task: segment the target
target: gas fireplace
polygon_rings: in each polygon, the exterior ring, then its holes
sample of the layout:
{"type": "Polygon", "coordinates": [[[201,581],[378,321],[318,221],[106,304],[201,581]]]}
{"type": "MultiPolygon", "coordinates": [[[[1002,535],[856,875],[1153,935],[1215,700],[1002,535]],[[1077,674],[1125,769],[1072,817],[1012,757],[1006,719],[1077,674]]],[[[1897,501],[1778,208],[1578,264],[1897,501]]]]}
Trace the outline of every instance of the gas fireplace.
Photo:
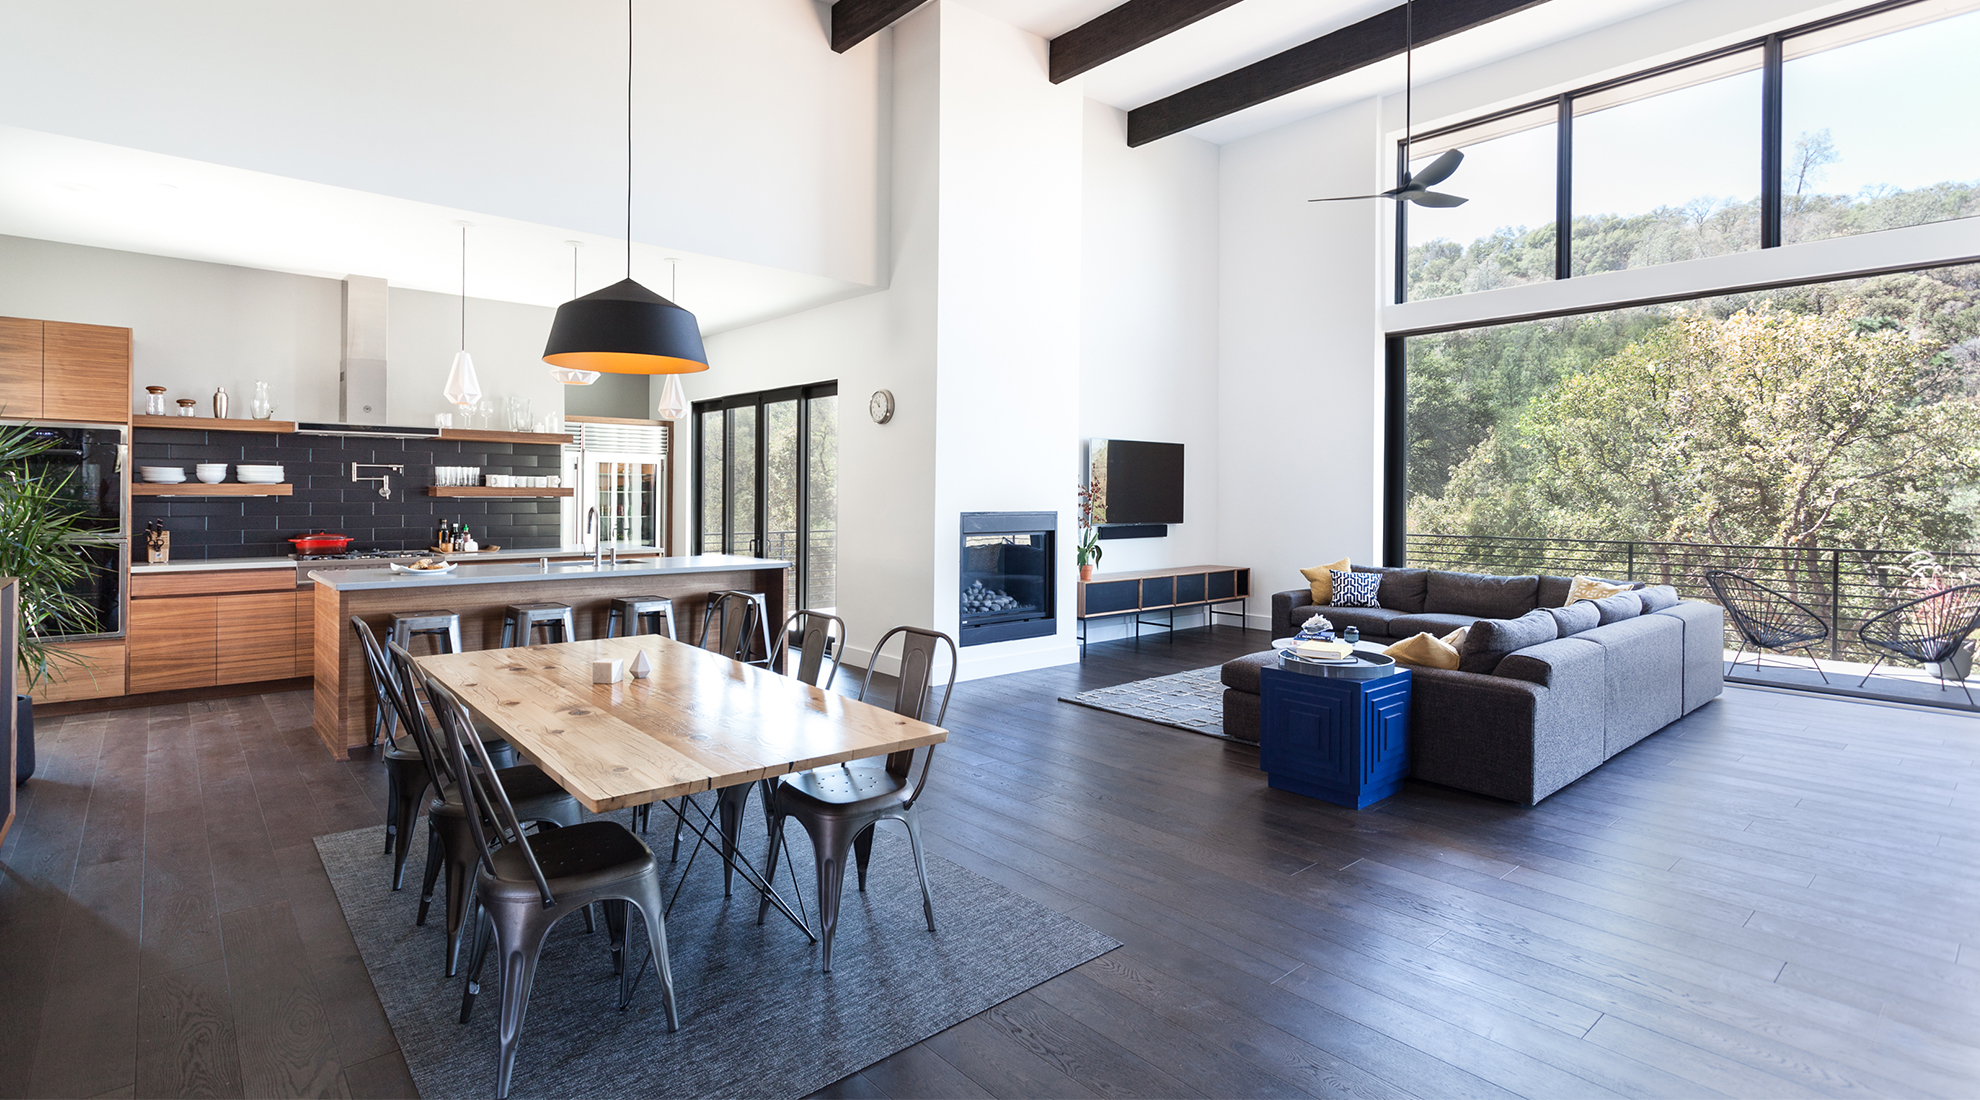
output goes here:
{"type": "Polygon", "coordinates": [[[964,513],[962,517],[959,644],[964,646],[1052,635],[1057,632],[1054,592],[1056,512],[1004,512],[1000,513],[964,513]]]}

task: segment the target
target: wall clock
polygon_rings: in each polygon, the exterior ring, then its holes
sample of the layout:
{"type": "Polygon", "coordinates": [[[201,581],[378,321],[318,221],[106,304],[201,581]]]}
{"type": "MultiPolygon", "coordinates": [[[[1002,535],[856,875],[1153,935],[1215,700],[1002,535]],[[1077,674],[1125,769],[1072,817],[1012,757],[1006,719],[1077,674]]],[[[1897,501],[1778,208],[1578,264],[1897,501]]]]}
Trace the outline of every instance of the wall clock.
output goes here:
{"type": "Polygon", "coordinates": [[[887,424],[895,413],[895,400],[891,391],[884,389],[874,391],[869,403],[869,413],[875,424],[887,424]]]}

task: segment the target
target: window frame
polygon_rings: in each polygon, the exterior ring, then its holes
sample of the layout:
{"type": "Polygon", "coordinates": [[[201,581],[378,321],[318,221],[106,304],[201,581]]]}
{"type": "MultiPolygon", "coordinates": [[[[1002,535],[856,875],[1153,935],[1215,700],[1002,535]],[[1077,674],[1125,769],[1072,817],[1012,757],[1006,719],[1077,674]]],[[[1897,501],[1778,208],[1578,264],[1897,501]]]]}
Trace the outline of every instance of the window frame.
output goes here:
{"type": "MultiPolygon", "coordinates": [[[[751,544],[767,526],[768,436],[765,407],[786,401],[796,402],[796,549],[793,566],[794,592],[788,594],[793,602],[801,599],[809,578],[809,568],[810,476],[809,448],[811,405],[813,399],[838,396],[838,380],[730,395],[691,403],[692,438],[691,489],[693,524],[691,547],[694,553],[704,553],[706,488],[702,416],[707,413],[752,410],[755,424],[754,441],[753,531],[749,532],[751,544]]],[[[730,417],[723,431],[723,466],[733,468],[735,436],[730,417]]],[[[735,533],[727,530],[728,509],[724,508],[724,546],[735,546],[735,533]]]]}
{"type": "MultiPolygon", "coordinates": [[[[1784,140],[1784,90],[1785,40],[1872,18],[1932,0],[1887,0],[1867,6],[1513,106],[1396,141],[1397,187],[1408,182],[1408,145],[1444,138],[1518,115],[1553,107],[1556,113],[1555,280],[1572,279],[1572,153],[1574,100],[1758,48],[1762,53],[1760,193],[1762,251],[1782,244],[1784,140]]],[[[1408,203],[1397,203],[1394,284],[1394,303],[1408,304],[1408,203]]]]}

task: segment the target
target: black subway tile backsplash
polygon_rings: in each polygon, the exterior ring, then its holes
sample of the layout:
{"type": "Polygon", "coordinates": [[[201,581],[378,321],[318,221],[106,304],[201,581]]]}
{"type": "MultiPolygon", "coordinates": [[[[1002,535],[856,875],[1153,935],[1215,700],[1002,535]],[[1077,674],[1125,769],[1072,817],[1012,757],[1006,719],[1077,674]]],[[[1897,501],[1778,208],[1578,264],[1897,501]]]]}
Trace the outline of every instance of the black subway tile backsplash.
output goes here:
{"type": "Polygon", "coordinates": [[[133,432],[132,465],[181,465],[190,477],[196,462],[278,463],[295,492],[291,497],[196,498],[136,497],[132,503],[134,533],[141,533],[149,521],[158,520],[172,533],[172,557],[183,560],[281,555],[292,552],[290,537],[322,531],[353,537],[352,547],[409,550],[425,548],[442,519],[467,523],[479,542],[517,549],[554,549],[561,543],[560,504],[556,499],[430,497],[423,490],[434,483],[434,466],[480,466],[485,473],[537,476],[560,468],[559,448],[554,446],[419,439],[405,440],[234,432],[196,432],[146,428],[133,432]],[[406,470],[392,474],[392,497],[379,498],[374,484],[350,481],[350,463],[403,464],[406,470]]]}

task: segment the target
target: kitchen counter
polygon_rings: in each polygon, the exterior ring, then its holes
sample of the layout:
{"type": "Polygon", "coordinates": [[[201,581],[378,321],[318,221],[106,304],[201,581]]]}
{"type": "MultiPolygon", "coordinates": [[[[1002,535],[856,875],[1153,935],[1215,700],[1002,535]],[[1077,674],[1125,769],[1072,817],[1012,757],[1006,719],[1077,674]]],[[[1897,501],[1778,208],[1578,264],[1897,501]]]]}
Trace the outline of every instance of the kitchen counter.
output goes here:
{"type": "MultiPolygon", "coordinates": [[[[401,573],[385,568],[306,568],[298,571],[302,580],[312,582],[312,671],[314,682],[314,729],[339,757],[368,751],[374,701],[351,619],[362,619],[381,639],[388,638],[393,613],[440,610],[459,615],[462,647],[468,651],[500,648],[507,607],[514,604],[549,602],[568,604],[573,610],[575,640],[606,637],[613,599],[654,596],[673,599],[676,637],[691,643],[699,639],[709,594],[732,589],[762,594],[772,633],[787,614],[785,586],[789,562],[719,553],[678,557],[629,557],[623,549],[618,566],[593,567],[589,559],[540,566],[533,558],[566,556],[571,551],[502,551],[501,560],[475,560],[440,576],[401,573]]],[[[417,655],[435,651],[433,638],[415,638],[411,648],[417,655]]]]}
{"type": "Polygon", "coordinates": [[[578,579],[627,578],[781,569],[789,568],[790,562],[723,554],[678,557],[621,559],[617,564],[592,565],[591,561],[551,563],[545,568],[533,562],[461,564],[447,573],[422,574],[384,569],[337,569],[308,571],[307,578],[338,592],[389,589],[431,588],[528,583],[578,579]]]}

